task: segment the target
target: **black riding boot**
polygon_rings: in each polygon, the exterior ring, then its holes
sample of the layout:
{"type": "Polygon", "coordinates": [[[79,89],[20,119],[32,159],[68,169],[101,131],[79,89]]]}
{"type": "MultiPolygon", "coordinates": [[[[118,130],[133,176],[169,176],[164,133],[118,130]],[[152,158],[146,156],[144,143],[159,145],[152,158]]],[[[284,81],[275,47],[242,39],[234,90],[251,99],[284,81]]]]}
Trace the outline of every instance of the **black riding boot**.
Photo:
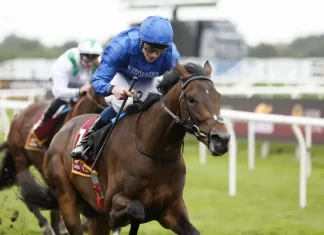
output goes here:
{"type": "Polygon", "coordinates": [[[78,144],[72,151],[71,153],[71,157],[75,159],[82,159],[85,161],[89,160],[88,159],[88,157],[85,153],[88,147],[88,143],[89,135],[97,131],[106,125],[108,124],[104,122],[103,122],[100,117],[99,115],[95,121],[94,121],[90,127],[88,132],[82,139],[78,144]]]}
{"type": "Polygon", "coordinates": [[[67,104],[67,102],[59,99],[55,99],[47,108],[45,111],[45,112],[42,117],[38,122],[35,127],[35,129],[40,126],[48,120],[52,118],[53,116],[61,106],[67,104]]]}

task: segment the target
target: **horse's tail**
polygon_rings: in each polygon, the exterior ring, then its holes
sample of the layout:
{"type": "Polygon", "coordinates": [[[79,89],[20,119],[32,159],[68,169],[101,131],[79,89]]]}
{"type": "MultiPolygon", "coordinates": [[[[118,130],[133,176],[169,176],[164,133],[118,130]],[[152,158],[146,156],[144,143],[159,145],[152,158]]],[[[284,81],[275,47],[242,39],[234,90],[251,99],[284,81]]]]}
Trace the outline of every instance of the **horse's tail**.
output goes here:
{"type": "Polygon", "coordinates": [[[18,185],[20,186],[21,190],[20,189],[21,196],[19,196],[20,199],[30,206],[34,206],[40,209],[47,210],[53,210],[58,209],[58,202],[52,193],[47,185],[43,185],[37,182],[29,170],[26,170],[18,174],[18,185]]]}
{"type": "MultiPolygon", "coordinates": [[[[0,190],[6,189],[6,188],[10,187],[16,183],[16,172],[14,160],[12,155],[7,149],[2,159],[0,174],[0,190]]],[[[6,142],[0,145],[0,152],[7,148],[7,144],[6,142]]]]}

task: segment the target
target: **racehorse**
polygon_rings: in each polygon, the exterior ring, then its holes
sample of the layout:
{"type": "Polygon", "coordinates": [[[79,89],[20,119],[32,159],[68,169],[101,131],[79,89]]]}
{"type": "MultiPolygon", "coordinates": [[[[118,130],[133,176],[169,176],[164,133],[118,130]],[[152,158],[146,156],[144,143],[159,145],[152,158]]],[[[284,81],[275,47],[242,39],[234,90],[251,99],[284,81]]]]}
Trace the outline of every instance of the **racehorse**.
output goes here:
{"type": "MultiPolygon", "coordinates": [[[[91,121],[95,119],[96,114],[87,114],[76,117],[68,121],[54,137],[44,159],[43,166],[43,176],[47,185],[41,185],[27,175],[23,178],[30,184],[21,193],[21,198],[27,203],[42,209],[54,209],[59,207],[67,229],[71,235],[82,235],[79,213],[84,214],[89,220],[91,225],[89,229],[91,235],[107,235],[113,228],[126,226],[130,224],[130,235],[137,235],[140,224],[156,220],[165,228],[182,235],[197,235],[201,233],[190,222],[183,196],[183,191],[185,184],[186,168],[184,158],[182,154],[182,147],[186,133],[194,134],[196,138],[207,146],[213,156],[221,156],[227,152],[230,137],[220,113],[221,94],[217,91],[210,78],[212,69],[207,60],[204,67],[193,63],[188,63],[183,66],[177,62],[175,67],[164,75],[162,80],[158,86],[160,93],[151,93],[142,104],[135,104],[126,108],[124,116],[118,120],[108,141],[103,145],[104,149],[95,168],[104,197],[102,208],[92,188],[91,179],[74,174],[71,170],[71,161],[70,153],[81,134],[81,130],[91,121]]],[[[98,134],[92,134],[96,142],[92,149],[96,153],[96,144],[102,145],[98,134]]],[[[98,132],[107,133],[104,128],[98,132]]]]}
{"type": "MultiPolygon", "coordinates": [[[[44,111],[47,105],[47,102],[39,102],[31,104],[12,120],[8,137],[6,142],[0,145],[0,152],[6,150],[2,162],[2,168],[0,172],[0,191],[17,183],[17,178],[19,182],[19,176],[21,172],[27,169],[33,164],[39,172],[42,172],[42,167],[45,151],[48,147],[54,135],[61,127],[65,123],[72,118],[81,114],[92,113],[99,113],[107,106],[103,97],[96,95],[92,89],[91,89],[89,93],[83,94],[73,107],[68,107],[66,113],[58,117],[58,119],[54,126],[52,122],[52,130],[47,135],[46,141],[39,148],[29,149],[25,149],[25,144],[30,134],[30,130],[44,111]]],[[[42,215],[38,209],[32,206],[27,204],[28,209],[34,214],[38,221],[40,226],[43,230],[44,234],[52,234],[52,229],[49,225],[46,218],[42,215]]],[[[51,214],[51,223],[54,228],[56,234],[59,234],[57,224],[60,219],[59,213],[53,211],[51,214]]],[[[25,185],[19,185],[23,187],[25,185]]]]}

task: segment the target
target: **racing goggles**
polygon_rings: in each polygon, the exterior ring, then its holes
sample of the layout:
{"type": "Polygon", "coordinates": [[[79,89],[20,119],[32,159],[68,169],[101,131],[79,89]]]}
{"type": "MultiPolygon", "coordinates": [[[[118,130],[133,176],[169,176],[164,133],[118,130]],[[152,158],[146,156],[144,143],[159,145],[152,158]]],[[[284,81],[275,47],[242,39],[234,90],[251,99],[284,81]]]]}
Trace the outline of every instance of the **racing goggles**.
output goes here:
{"type": "Polygon", "coordinates": [[[149,53],[155,53],[155,52],[159,55],[163,54],[167,49],[169,47],[165,45],[153,44],[149,44],[145,42],[143,42],[143,46],[144,50],[148,52],[149,53]]]}
{"type": "Polygon", "coordinates": [[[95,61],[99,56],[97,55],[81,54],[81,60],[85,62],[86,63],[91,63],[95,61]]]}

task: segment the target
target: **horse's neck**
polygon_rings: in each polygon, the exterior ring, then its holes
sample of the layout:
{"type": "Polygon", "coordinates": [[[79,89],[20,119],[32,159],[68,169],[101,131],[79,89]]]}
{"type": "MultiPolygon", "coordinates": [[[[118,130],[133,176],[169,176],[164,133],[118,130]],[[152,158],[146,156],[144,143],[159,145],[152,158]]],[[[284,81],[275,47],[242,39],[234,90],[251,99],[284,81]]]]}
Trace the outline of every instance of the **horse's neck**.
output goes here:
{"type": "MultiPolygon", "coordinates": [[[[149,154],[157,156],[162,154],[163,156],[158,157],[171,157],[180,154],[182,142],[186,133],[182,126],[174,122],[174,118],[164,110],[161,105],[161,102],[159,102],[145,112],[140,119],[138,128],[137,128],[136,132],[143,147],[141,145],[140,147],[149,154]]],[[[174,114],[178,115],[177,113],[179,109],[179,103],[180,87],[174,87],[172,91],[171,91],[164,97],[163,102],[174,114]]]]}
{"type": "Polygon", "coordinates": [[[103,106],[107,105],[106,104],[106,102],[103,96],[100,96],[96,94],[93,92],[92,91],[89,95],[91,96],[93,100],[94,100],[99,104],[103,106]]]}
{"type": "Polygon", "coordinates": [[[94,109],[94,111],[92,112],[99,113],[103,111],[104,110],[100,107],[106,107],[107,105],[104,97],[102,96],[97,95],[93,90],[89,93],[89,94],[91,98],[94,101],[91,101],[88,97],[88,99],[92,104],[90,105],[93,105],[94,109]]]}
{"type": "Polygon", "coordinates": [[[106,106],[102,103],[104,103],[104,98],[102,97],[100,97],[91,93],[88,95],[92,97],[90,99],[87,95],[83,98],[81,98],[82,100],[80,104],[75,106],[74,109],[76,109],[73,116],[76,116],[84,114],[93,113],[99,113],[103,110],[97,105],[102,105],[103,107],[106,106]]]}

